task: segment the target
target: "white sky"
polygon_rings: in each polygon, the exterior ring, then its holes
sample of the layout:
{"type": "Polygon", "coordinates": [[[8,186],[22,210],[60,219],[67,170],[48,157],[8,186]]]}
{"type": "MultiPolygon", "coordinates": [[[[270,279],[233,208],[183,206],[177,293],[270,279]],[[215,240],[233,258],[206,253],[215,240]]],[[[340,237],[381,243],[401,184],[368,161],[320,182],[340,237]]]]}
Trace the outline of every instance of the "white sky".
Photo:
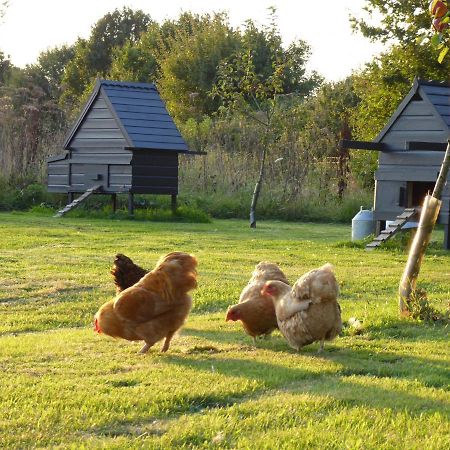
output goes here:
{"type": "Polygon", "coordinates": [[[307,41],[313,50],[309,68],[316,70],[329,80],[339,80],[346,77],[354,70],[360,68],[382,49],[381,44],[371,44],[364,37],[352,33],[349,21],[349,14],[362,15],[363,0],[249,0],[199,0],[195,1],[169,0],[9,0],[10,5],[0,26],[0,50],[11,57],[12,64],[22,67],[35,62],[40,52],[64,44],[73,44],[78,37],[88,38],[92,25],[106,13],[125,6],[135,9],[141,9],[159,22],[167,18],[177,18],[181,11],[190,11],[200,13],[216,11],[225,11],[229,13],[231,25],[237,27],[250,18],[259,24],[267,23],[268,12],[267,8],[272,5],[277,7],[278,25],[286,45],[298,38],[307,41]]]}

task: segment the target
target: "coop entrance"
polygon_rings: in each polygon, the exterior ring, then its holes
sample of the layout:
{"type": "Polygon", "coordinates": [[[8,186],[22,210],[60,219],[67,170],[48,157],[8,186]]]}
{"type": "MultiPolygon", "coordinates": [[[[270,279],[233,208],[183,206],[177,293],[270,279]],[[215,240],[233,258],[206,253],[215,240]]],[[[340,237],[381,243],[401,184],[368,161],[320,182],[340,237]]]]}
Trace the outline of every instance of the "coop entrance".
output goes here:
{"type": "Polygon", "coordinates": [[[108,167],[106,164],[102,165],[98,164],[94,164],[86,167],[85,179],[85,183],[86,187],[91,187],[99,184],[107,187],[108,181],[108,167]]]}
{"type": "Polygon", "coordinates": [[[432,194],[435,184],[434,182],[408,182],[408,202],[407,207],[413,207],[422,206],[425,198],[428,193],[432,194]]]}

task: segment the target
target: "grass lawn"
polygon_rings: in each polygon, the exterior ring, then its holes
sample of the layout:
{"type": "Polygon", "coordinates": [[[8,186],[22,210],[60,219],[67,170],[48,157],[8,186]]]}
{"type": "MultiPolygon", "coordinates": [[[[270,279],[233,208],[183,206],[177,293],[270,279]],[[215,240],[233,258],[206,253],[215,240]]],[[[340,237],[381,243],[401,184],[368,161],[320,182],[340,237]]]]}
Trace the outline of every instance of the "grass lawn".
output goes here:
{"type": "MultiPolygon", "coordinates": [[[[161,223],[72,218],[57,219],[26,213],[1,213],[0,218],[0,368],[0,448],[235,448],[278,449],[288,448],[353,449],[450,449],[449,343],[447,326],[398,319],[396,294],[407,252],[392,248],[370,252],[341,243],[349,240],[350,226],[262,221],[254,231],[244,221],[232,220],[201,224],[161,223]],[[306,271],[328,261],[335,265],[342,292],[340,300],[344,321],[353,316],[363,321],[363,334],[355,335],[346,327],[342,336],[325,346],[325,353],[317,354],[318,344],[305,347],[299,354],[290,349],[278,332],[254,346],[238,323],[225,323],[226,306],[235,303],[255,264],[261,260],[277,261],[292,282],[306,271]],[[194,309],[166,355],[154,348],[146,355],[136,354],[141,344],[112,339],[92,332],[92,318],[99,306],[113,295],[114,289],[109,272],[114,253],[123,252],[145,267],[152,267],[160,255],[175,250],[191,251],[199,258],[199,288],[193,293],[194,309]]],[[[444,311],[450,299],[450,253],[432,246],[423,263],[419,285],[426,289],[433,306],[444,311]]]]}

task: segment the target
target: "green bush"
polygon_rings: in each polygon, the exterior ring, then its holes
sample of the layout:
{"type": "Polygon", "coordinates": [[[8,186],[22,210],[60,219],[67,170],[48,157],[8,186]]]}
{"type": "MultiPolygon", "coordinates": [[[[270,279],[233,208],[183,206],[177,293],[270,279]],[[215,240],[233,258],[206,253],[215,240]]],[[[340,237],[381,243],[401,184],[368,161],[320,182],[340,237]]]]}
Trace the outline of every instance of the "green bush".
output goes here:
{"type": "Polygon", "coordinates": [[[16,182],[10,181],[10,182],[0,179],[0,210],[6,211],[17,210],[27,210],[42,204],[55,208],[60,207],[64,202],[67,196],[60,194],[54,194],[48,193],[46,185],[40,183],[32,182],[28,180],[16,180],[16,182]]]}
{"type": "MultiPolygon", "coordinates": [[[[190,189],[186,186],[182,195],[178,196],[178,206],[176,214],[172,216],[170,196],[148,195],[136,195],[134,220],[175,221],[206,223],[211,217],[223,219],[235,218],[248,219],[252,189],[246,185],[235,191],[228,191],[221,187],[212,192],[206,192],[199,189],[190,189]]],[[[323,192],[320,199],[315,195],[306,195],[288,199],[276,186],[270,187],[266,185],[263,189],[257,207],[257,220],[274,219],[291,221],[334,222],[349,223],[361,206],[371,207],[372,194],[364,191],[348,192],[342,200],[333,195],[323,192]]],[[[52,194],[47,192],[47,188],[44,184],[34,183],[19,187],[0,180],[0,210],[29,210],[37,214],[50,214],[66,204],[68,197],[64,194],[52,194]]],[[[106,195],[93,195],[74,210],[69,213],[72,217],[108,217],[116,219],[130,218],[127,209],[128,196],[124,195],[117,195],[117,211],[113,215],[110,196],[106,195]]]]}

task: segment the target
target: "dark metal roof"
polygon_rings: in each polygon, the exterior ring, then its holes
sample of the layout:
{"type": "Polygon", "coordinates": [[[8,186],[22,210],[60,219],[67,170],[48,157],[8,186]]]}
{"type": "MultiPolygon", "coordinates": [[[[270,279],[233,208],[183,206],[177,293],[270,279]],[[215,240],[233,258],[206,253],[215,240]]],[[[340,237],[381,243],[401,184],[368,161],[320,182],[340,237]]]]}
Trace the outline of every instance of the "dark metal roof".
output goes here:
{"type": "Polygon", "coordinates": [[[444,128],[447,127],[450,135],[450,85],[446,82],[442,82],[431,80],[423,80],[419,78],[416,78],[411,89],[399,106],[383,129],[374,140],[374,142],[380,142],[388,132],[392,126],[412,100],[418,95],[431,106],[434,113],[435,118],[443,124],[444,128]]]}
{"type": "Polygon", "coordinates": [[[88,114],[96,99],[101,93],[124,136],[129,149],[154,150],[165,150],[185,153],[189,151],[188,147],[167,110],[154,84],[133,82],[123,82],[104,80],[98,80],[92,93],[75,125],[67,137],[64,148],[69,149],[71,141],[75,136],[84,119],[88,114]]]}

